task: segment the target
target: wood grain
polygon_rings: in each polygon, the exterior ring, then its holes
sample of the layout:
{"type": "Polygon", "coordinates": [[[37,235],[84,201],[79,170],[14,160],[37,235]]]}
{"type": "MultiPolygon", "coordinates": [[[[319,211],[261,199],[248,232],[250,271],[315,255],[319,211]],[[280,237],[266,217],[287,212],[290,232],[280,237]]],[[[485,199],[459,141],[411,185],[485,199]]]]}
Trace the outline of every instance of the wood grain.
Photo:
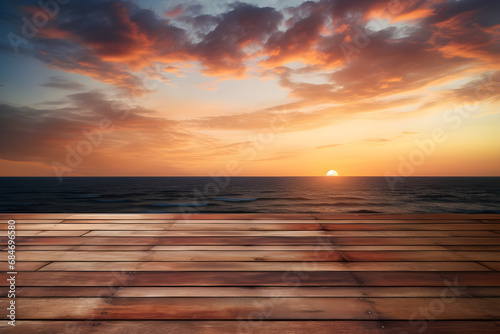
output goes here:
{"type": "Polygon", "coordinates": [[[15,328],[7,325],[6,321],[0,322],[0,329],[9,330],[9,333],[19,334],[31,333],[35,334],[44,333],[64,333],[62,332],[93,334],[108,333],[112,334],[133,333],[165,333],[188,334],[194,333],[213,334],[229,333],[290,334],[313,332],[319,334],[330,334],[334,333],[349,334],[400,334],[405,332],[413,333],[419,330],[435,334],[478,333],[476,334],[498,333],[500,321],[428,321],[424,322],[394,321],[384,321],[380,320],[368,321],[262,321],[251,319],[245,319],[237,321],[176,321],[172,320],[164,321],[110,321],[91,319],[83,321],[25,321],[21,320],[15,328]]]}
{"type": "Polygon", "coordinates": [[[0,270],[0,307],[8,307],[7,251],[7,219],[16,219],[16,327],[9,326],[5,320],[0,322],[0,332],[19,333],[218,333],[395,333],[498,333],[500,329],[500,229],[500,215],[489,214],[475,215],[415,215],[245,214],[205,214],[184,216],[177,214],[0,214],[0,270]]]}
{"type": "MultiPolygon", "coordinates": [[[[18,303],[18,319],[82,319],[126,320],[133,319],[139,320],[170,319],[210,320],[215,319],[226,320],[248,318],[259,312],[263,314],[270,320],[312,319],[323,320],[408,320],[412,315],[414,319],[426,319],[426,313],[417,310],[430,308],[434,300],[426,298],[321,298],[285,298],[278,300],[274,298],[154,298],[113,298],[110,303],[104,298],[55,298],[19,298],[16,303],[18,303]]],[[[443,320],[495,320],[500,318],[500,305],[497,298],[455,298],[452,303],[441,302],[439,312],[434,312],[435,319],[443,320]]]]}

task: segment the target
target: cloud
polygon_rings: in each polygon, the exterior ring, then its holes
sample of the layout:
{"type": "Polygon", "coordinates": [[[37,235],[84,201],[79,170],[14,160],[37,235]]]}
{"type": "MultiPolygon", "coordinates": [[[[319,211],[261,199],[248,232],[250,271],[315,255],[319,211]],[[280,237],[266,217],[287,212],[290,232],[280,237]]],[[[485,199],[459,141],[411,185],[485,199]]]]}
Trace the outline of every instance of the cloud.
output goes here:
{"type": "Polygon", "coordinates": [[[324,149],[337,147],[345,145],[346,144],[331,144],[327,145],[317,146],[316,149],[324,149]]]}
{"type": "MultiPolygon", "coordinates": [[[[201,5],[183,4],[160,14],[129,1],[89,0],[68,3],[24,48],[24,52],[42,62],[51,69],[80,74],[117,88],[123,94],[136,97],[153,91],[147,84],[150,79],[168,82],[172,76],[188,76],[194,73],[215,77],[205,89],[216,89],[212,84],[229,78],[238,79],[256,76],[275,79],[281,87],[289,92],[289,102],[248,112],[237,111],[223,115],[177,121],[170,120],[153,110],[136,106],[125,107],[130,116],[118,120],[112,106],[114,101],[102,93],[88,92],[73,94],[60,101],[48,101],[37,109],[5,104],[1,106],[0,159],[49,163],[55,159],[64,159],[66,145],[76,145],[83,137],[82,130],[92,131],[102,118],[115,119],[113,131],[106,135],[106,144],[97,149],[92,161],[115,157],[122,163],[126,159],[151,162],[159,167],[166,162],[179,165],[237,154],[238,143],[230,143],[202,134],[204,130],[274,131],[279,132],[305,131],[342,122],[355,117],[408,117],[464,99],[474,101],[499,100],[498,78],[500,47],[500,2],[491,0],[444,1],[330,0],[307,1],[281,9],[237,2],[210,14],[201,5]],[[128,158],[119,156],[117,152],[127,152],[128,158]]],[[[59,77],[52,77],[42,87],[82,91],[85,86],[59,77]]],[[[368,138],[355,143],[322,145],[317,150],[349,145],[377,145],[392,139],[368,138]]],[[[20,16],[32,12],[33,1],[20,1],[20,16]]],[[[413,135],[418,132],[402,131],[399,136],[413,135]]],[[[6,46],[0,44],[0,51],[5,52],[6,46]]]]}
{"type": "Polygon", "coordinates": [[[469,66],[476,66],[478,61],[494,64],[500,51],[500,18],[492,14],[500,5],[494,0],[432,1],[410,1],[362,0],[348,1],[332,0],[308,1],[282,10],[236,2],[217,15],[203,14],[203,7],[188,4],[169,9],[167,18],[130,2],[88,0],[61,7],[61,11],[39,34],[30,53],[52,68],[83,74],[116,87],[129,94],[140,95],[149,91],[144,84],[145,77],[167,80],[164,71],[150,70],[160,63],[165,69],[177,63],[197,63],[204,75],[240,78],[250,74],[270,72],[280,77],[280,84],[291,91],[291,96],[307,100],[345,101],[374,97],[417,89],[469,66]],[[306,69],[323,77],[325,82],[321,84],[299,81],[296,76],[306,69]],[[393,24],[375,32],[365,30],[366,24],[386,18],[393,24]],[[300,62],[304,67],[283,69],[293,62],[300,62]]]}
{"type": "Polygon", "coordinates": [[[303,107],[315,106],[318,101],[308,102],[302,101],[251,112],[209,117],[188,120],[185,122],[191,126],[206,129],[239,130],[273,132],[287,132],[304,131],[340,123],[356,114],[374,115],[372,114],[400,106],[412,105],[416,102],[414,98],[400,98],[402,99],[362,101],[362,100],[345,105],[344,104],[333,106],[316,108],[311,111],[303,111],[303,107]]]}
{"type": "Polygon", "coordinates": [[[364,142],[371,143],[378,143],[389,142],[390,140],[383,138],[370,138],[363,140],[364,142]]]}
{"type": "Polygon", "coordinates": [[[132,73],[121,65],[116,63],[104,61],[85,48],[73,42],[61,39],[53,39],[39,38],[33,42],[34,47],[39,51],[33,51],[32,56],[47,64],[49,68],[60,70],[70,73],[75,73],[84,75],[115,87],[121,91],[130,95],[137,96],[148,92],[148,89],[144,87],[144,82],[139,75],[132,73]]]}
{"type": "Polygon", "coordinates": [[[262,63],[265,65],[273,67],[284,65],[290,62],[299,61],[309,64],[323,63],[315,50],[315,46],[322,38],[320,32],[323,28],[326,16],[322,3],[318,4],[311,2],[307,2],[296,8],[290,8],[289,11],[294,15],[287,22],[288,26],[286,30],[282,32],[278,31],[270,37],[267,43],[265,53],[269,56],[262,63]]]}
{"type": "Polygon", "coordinates": [[[325,145],[323,145],[315,147],[317,149],[326,149],[340,147],[345,146],[349,146],[349,147],[361,145],[372,144],[378,144],[390,142],[392,141],[390,139],[382,138],[368,138],[362,140],[346,143],[340,143],[325,145]]]}
{"type": "Polygon", "coordinates": [[[164,16],[169,18],[173,18],[178,16],[184,13],[184,9],[182,6],[178,6],[174,8],[166,11],[164,12],[164,16]]]}
{"type": "MultiPolygon", "coordinates": [[[[187,30],[176,26],[148,9],[143,9],[129,2],[115,1],[88,1],[74,3],[69,6],[62,7],[61,11],[33,41],[34,45],[28,52],[51,67],[85,75],[136,94],[141,94],[146,91],[141,85],[141,77],[139,73],[156,62],[168,65],[175,62],[198,62],[203,68],[205,74],[213,76],[243,76],[246,71],[245,61],[250,58],[248,54],[250,49],[260,47],[271,33],[275,31],[282,17],[275,9],[268,7],[262,8],[242,3],[235,3],[230,10],[217,17],[203,15],[195,16],[190,23],[196,25],[216,23],[215,29],[205,32],[200,41],[187,33],[196,27],[187,30]]],[[[175,10],[181,14],[182,7],[175,10]]]]}
{"type": "Polygon", "coordinates": [[[246,70],[245,61],[252,57],[252,50],[260,48],[271,33],[275,32],[279,23],[282,19],[282,15],[274,9],[269,7],[262,8],[238,2],[233,6],[232,10],[222,15],[218,24],[215,29],[206,34],[201,42],[193,46],[193,53],[198,55],[200,61],[205,68],[205,73],[210,75],[221,76],[230,74],[234,76],[241,76],[245,74],[246,70]]]}
{"type": "Polygon", "coordinates": [[[66,106],[54,109],[38,109],[0,104],[0,159],[7,161],[29,161],[42,163],[50,167],[54,161],[65,164],[69,149],[79,152],[79,145],[85,146],[87,150],[92,142],[92,151],[77,170],[83,172],[95,173],[95,169],[102,169],[112,165],[124,171],[130,171],[137,165],[142,165],[143,170],[148,170],[148,164],[159,171],[163,168],[164,172],[170,170],[177,165],[189,165],[194,162],[216,160],[225,156],[237,154],[240,143],[228,143],[200,133],[187,130],[180,122],[167,119],[155,111],[135,106],[130,106],[119,101],[110,99],[105,94],[93,91],[69,95],[65,98],[66,106]],[[103,132],[101,125],[104,120],[110,128],[103,132]]]}
{"type": "Polygon", "coordinates": [[[86,88],[86,86],[84,85],[70,80],[55,76],[53,76],[49,78],[49,80],[45,83],[39,86],[46,87],[59,89],[68,90],[82,90],[86,88]]]}

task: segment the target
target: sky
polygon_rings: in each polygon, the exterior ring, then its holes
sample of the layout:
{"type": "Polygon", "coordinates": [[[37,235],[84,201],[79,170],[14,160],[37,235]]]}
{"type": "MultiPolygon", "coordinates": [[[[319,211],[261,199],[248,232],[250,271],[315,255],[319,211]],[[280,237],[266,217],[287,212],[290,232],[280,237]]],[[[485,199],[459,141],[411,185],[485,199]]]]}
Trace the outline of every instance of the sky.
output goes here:
{"type": "Polygon", "coordinates": [[[500,2],[496,0],[406,0],[318,0],[190,1],[25,0],[1,2],[0,11],[0,176],[321,176],[334,169],[342,176],[500,176],[500,2]]]}

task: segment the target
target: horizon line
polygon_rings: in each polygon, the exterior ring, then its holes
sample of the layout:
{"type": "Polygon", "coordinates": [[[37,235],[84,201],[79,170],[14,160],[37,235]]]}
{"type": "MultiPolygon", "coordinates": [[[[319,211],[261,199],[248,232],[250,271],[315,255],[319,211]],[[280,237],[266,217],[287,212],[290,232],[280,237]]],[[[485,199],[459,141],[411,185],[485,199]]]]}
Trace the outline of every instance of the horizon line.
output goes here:
{"type": "MultiPolygon", "coordinates": [[[[273,178],[282,178],[291,177],[295,178],[304,177],[317,177],[334,178],[357,177],[362,177],[385,178],[390,177],[413,178],[436,177],[461,177],[466,178],[471,177],[475,178],[480,177],[500,177],[500,175],[425,175],[403,176],[394,175],[396,176],[368,175],[340,175],[336,176],[318,175],[294,175],[288,176],[284,175],[280,176],[272,175],[241,175],[227,176],[193,175],[158,175],[154,176],[132,175],[119,176],[99,175],[97,176],[66,176],[63,178],[164,178],[168,177],[189,178],[191,177],[196,178],[216,178],[220,177],[239,178],[256,178],[260,177],[273,178]]],[[[56,176],[35,176],[0,176],[0,178],[59,178],[56,176]]]]}

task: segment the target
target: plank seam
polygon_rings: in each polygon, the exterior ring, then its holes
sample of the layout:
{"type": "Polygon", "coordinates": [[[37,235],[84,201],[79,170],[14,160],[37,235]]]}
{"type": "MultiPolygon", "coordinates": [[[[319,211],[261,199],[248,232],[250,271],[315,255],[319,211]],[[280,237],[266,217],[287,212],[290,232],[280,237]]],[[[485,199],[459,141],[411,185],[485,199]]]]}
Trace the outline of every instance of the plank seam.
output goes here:
{"type": "Polygon", "coordinates": [[[49,261],[49,262],[35,270],[36,271],[37,271],[43,268],[52,263],[53,263],[53,261],[49,261]]]}
{"type": "Polygon", "coordinates": [[[477,261],[475,262],[482,266],[489,269],[489,270],[497,272],[496,271],[498,270],[496,270],[492,268],[491,268],[485,264],[481,262],[477,261]]]}

